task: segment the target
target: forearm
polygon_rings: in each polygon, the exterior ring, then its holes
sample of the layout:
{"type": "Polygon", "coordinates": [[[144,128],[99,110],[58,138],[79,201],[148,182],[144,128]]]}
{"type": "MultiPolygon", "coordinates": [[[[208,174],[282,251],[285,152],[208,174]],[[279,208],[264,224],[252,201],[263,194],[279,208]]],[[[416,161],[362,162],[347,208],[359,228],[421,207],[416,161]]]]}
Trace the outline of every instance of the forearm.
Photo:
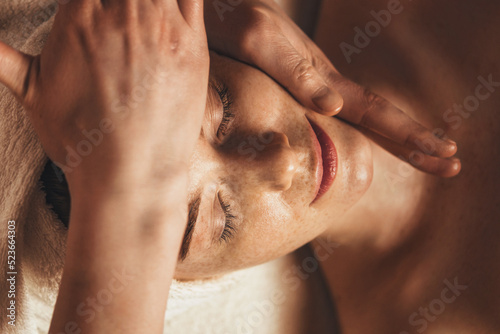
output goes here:
{"type": "Polygon", "coordinates": [[[143,190],[115,193],[103,191],[91,197],[77,198],[73,201],[64,271],[50,330],[51,333],[78,333],[78,328],[87,333],[161,333],[169,288],[173,276],[185,223],[182,198],[178,184],[172,186],[170,191],[153,192],[143,190]],[[164,197],[163,205],[157,205],[164,197]]]}
{"type": "Polygon", "coordinates": [[[122,1],[107,1],[105,6],[100,1],[80,0],[60,5],[41,55],[33,56],[21,53],[0,42],[0,82],[17,95],[47,156],[62,169],[68,180],[72,201],[64,271],[50,331],[60,333],[156,333],[161,331],[169,284],[172,278],[187,217],[187,167],[199,138],[206,105],[209,70],[209,58],[201,0],[128,1],[125,7],[122,1]],[[116,273],[134,273],[134,278],[122,283],[122,290],[117,283],[116,273]],[[171,172],[181,170],[181,174],[171,172]]]}

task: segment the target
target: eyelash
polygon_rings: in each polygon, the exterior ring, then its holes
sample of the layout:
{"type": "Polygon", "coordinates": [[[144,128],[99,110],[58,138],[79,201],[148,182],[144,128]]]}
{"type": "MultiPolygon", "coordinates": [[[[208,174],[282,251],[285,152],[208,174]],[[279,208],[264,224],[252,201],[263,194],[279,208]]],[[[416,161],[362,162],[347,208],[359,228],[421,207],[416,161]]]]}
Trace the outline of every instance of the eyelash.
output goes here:
{"type": "Polygon", "coordinates": [[[227,134],[230,121],[234,118],[235,115],[232,109],[233,100],[231,95],[229,92],[228,87],[224,84],[218,83],[213,84],[213,85],[219,96],[223,106],[223,115],[221,123],[217,131],[217,138],[224,138],[227,134]]]}
{"type": "Polygon", "coordinates": [[[218,193],[218,198],[222,208],[225,214],[226,218],[224,229],[220,237],[220,241],[228,242],[233,236],[235,231],[235,226],[234,221],[235,217],[231,212],[231,206],[223,201],[222,197],[220,193],[218,193]]]}

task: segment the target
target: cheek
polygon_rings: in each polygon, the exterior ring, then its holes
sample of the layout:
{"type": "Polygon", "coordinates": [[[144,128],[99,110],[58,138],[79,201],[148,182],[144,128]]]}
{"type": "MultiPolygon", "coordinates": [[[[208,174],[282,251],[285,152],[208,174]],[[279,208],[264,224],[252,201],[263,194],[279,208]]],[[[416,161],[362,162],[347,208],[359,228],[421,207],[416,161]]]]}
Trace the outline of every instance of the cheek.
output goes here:
{"type": "Polygon", "coordinates": [[[246,243],[248,247],[258,248],[259,244],[261,247],[263,241],[269,242],[279,235],[285,234],[288,228],[287,223],[295,218],[295,214],[291,207],[282,201],[280,194],[276,193],[260,193],[247,199],[242,206],[242,212],[244,212],[245,220],[242,227],[242,235],[247,239],[246,243]]]}
{"type": "Polygon", "coordinates": [[[237,253],[246,259],[246,263],[258,264],[284,255],[300,247],[313,239],[322,232],[322,229],[317,225],[313,219],[308,219],[306,210],[295,208],[285,203],[279,194],[270,194],[261,195],[259,200],[255,199],[249,203],[247,215],[241,233],[241,237],[237,253]]]}

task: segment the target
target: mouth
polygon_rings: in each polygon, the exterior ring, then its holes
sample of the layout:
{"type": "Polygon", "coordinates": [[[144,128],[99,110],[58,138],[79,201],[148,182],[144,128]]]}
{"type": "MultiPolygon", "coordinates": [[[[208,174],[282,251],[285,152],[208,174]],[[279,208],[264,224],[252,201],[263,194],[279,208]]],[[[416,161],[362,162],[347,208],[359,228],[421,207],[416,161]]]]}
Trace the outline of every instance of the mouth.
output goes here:
{"type": "Polygon", "coordinates": [[[326,132],[318,125],[308,118],[310,124],[311,134],[313,145],[313,150],[316,157],[316,162],[317,162],[315,174],[316,184],[314,193],[316,195],[311,203],[312,204],[321,198],[331,187],[335,178],[337,170],[337,154],[335,146],[333,142],[326,132]]]}

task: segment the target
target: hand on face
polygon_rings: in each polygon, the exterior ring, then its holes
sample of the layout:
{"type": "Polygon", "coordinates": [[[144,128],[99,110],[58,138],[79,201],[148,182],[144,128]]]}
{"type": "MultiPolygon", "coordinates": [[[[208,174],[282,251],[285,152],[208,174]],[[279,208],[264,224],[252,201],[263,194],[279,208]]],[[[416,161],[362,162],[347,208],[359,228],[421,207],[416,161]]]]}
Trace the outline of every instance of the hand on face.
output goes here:
{"type": "Polygon", "coordinates": [[[415,167],[425,172],[444,177],[455,176],[460,170],[460,161],[456,159],[448,159],[456,153],[457,148],[454,142],[442,140],[388,101],[345,78],[338,72],[324,54],[291,20],[273,0],[246,0],[222,7],[207,2],[205,16],[210,47],[219,52],[260,68],[282,85],[304,106],[323,114],[335,115],[355,125],[359,125],[364,131],[369,133],[390,152],[410,162],[415,167]]]}
{"type": "Polygon", "coordinates": [[[0,42],[0,81],[10,88],[23,105],[48,156],[63,168],[70,184],[75,175],[92,175],[92,179],[106,179],[122,175],[142,182],[186,166],[199,135],[206,99],[209,60],[203,18],[203,1],[185,0],[140,1],[136,0],[116,1],[75,0],[60,6],[49,38],[41,54],[35,57],[20,53],[0,42]],[[77,154],[79,159],[69,156],[69,150],[77,154]]]}

